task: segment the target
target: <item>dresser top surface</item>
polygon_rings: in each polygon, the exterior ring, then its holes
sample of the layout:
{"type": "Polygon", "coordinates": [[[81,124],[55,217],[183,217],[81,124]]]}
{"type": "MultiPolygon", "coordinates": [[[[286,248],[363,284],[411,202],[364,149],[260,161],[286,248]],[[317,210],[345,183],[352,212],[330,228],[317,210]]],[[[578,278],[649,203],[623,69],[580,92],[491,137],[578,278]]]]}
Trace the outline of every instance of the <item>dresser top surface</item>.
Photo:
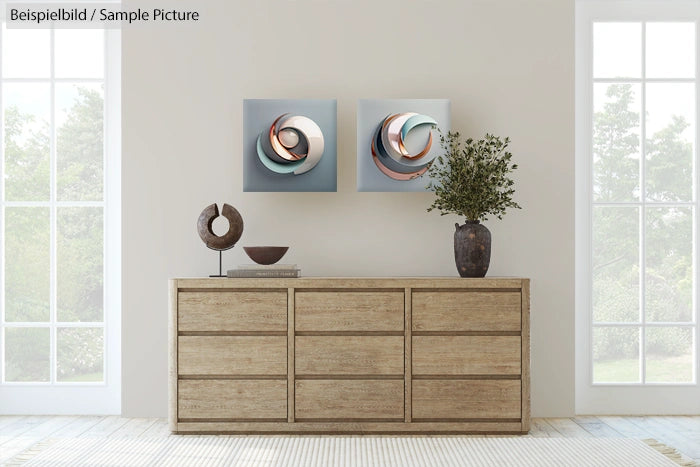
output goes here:
{"type": "Polygon", "coordinates": [[[519,289],[529,285],[529,278],[510,277],[462,278],[458,277],[302,277],[298,278],[176,278],[169,281],[178,288],[209,288],[213,289],[240,288],[399,288],[449,288],[462,289],[466,288],[489,289],[519,289]]]}

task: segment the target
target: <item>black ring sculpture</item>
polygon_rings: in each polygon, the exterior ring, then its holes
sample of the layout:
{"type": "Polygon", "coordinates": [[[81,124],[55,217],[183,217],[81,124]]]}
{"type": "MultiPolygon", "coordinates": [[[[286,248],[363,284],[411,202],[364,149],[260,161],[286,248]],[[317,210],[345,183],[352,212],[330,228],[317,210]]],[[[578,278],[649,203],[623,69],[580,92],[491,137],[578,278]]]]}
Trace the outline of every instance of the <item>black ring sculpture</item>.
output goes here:
{"type": "Polygon", "coordinates": [[[240,214],[235,208],[228,204],[224,204],[221,215],[227,219],[229,223],[228,231],[224,235],[219,236],[214,233],[212,228],[214,220],[219,216],[218,206],[214,203],[206,207],[201,213],[198,219],[197,224],[198,232],[200,237],[207,247],[220,252],[219,265],[219,275],[209,277],[226,277],[222,275],[221,252],[232,248],[241,237],[243,230],[243,220],[240,214]]]}

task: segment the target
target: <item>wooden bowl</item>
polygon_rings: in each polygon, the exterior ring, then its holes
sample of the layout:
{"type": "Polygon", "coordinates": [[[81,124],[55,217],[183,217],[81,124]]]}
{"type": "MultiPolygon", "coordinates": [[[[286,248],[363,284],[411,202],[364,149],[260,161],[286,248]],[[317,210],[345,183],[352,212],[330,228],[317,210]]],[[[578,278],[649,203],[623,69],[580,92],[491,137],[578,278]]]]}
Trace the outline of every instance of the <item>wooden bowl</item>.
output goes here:
{"type": "Polygon", "coordinates": [[[243,248],[247,255],[256,263],[264,265],[270,265],[279,261],[285,254],[288,251],[289,247],[273,246],[251,246],[243,248]]]}

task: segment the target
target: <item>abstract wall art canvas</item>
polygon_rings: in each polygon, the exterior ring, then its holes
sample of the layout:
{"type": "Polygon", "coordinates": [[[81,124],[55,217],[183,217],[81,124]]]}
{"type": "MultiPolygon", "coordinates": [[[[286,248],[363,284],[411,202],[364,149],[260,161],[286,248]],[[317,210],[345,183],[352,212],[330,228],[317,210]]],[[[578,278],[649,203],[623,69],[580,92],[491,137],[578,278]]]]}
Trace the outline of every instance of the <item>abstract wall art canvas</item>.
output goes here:
{"type": "Polygon", "coordinates": [[[402,192],[425,191],[428,181],[426,173],[434,160],[441,152],[437,127],[445,133],[450,130],[450,104],[448,99],[364,99],[357,102],[357,191],[382,192],[395,191],[402,192]]]}
{"type": "Polygon", "coordinates": [[[336,100],[296,99],[245,99],[243,105],[243,190],[247,192],[335,192],[337,185],[337,142],[337,107],[336,100]]]}

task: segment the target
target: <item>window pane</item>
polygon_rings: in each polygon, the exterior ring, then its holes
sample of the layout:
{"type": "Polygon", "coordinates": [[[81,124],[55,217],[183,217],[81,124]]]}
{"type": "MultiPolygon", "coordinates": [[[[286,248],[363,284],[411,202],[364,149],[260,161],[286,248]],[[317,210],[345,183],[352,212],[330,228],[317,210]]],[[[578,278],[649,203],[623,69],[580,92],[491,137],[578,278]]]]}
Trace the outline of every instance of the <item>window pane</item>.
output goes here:
{"type": "Polygon", "coordinates": [[[667,383],[692,382],[693,376],[693,346],[692,329],[673,327],[655,327],[646,329],[646,382],[667,383]]]}
{"type": "Polygon", "coordinates": [[[69,208],[58,208],[57,221],[57,316],[59,321],[103,322],[103,208],[91,207],[71,207],[69,208]]]}
{"type": "Polygon", "coordinates": [[[102,78],[104,73],[104,31],[100,29],[56,29],[54,33],[55,49],[55,75],[59,78],[102,78]]]}
{"type": "Polygon", "coordinates": [[[641,39],[641,23],[593,23],[593,38],[594,42],[593,55],[593,78],[641,77],[641,58],[642,54],[641,39]]]}
{"type": "Polygon", "coordinates": [[[50,380],[50,337],[48,328],[17,328],[7,327],[5,331],[5,381],[12,382],[45,382],[50,380]]]}
{"type": "Polygon", "coordinates": [[[599,202],[632,201],[639,200],[639,172],[641,121],[640,85],[624,84],[605,84],[599,83],[594,85],[593,181],[594,200],[599,202]]]}
{"type": "Polygon", "coordinates": [[[103,199],[103,93],[101,85],[92,85],[56,84],[57,163],[57,193],[59,201],[98,201],[103,199]]]}
{"type": "Polygon", "coordinates": [[[639,209],[635,207],[605,207],[595,206],[593,212],[593,316],[595,322],[636,322],[640,321],[639,299],[639,209]]]}
{"type": "Polygon", "coordinates": [[[647,110],[646,181],[646,195],[648,200],[657,201],[691,201],[693,184],[693,146],[695,138],[695,91],[693,83],[648,83],[646,87],[647,110]]]}
{"type": "Polygon", "coordinates": [[[47,201],[50,196],[50,132],[49,128],[50,112],[50,88],[48,84],[36,83],[4,83],[3,88],[4,132],[5,142],[5,195],[7,201],[47,201]]]}
{"type": "Polygon", "coordinates": [[[96,382],[103,381],[103,328],[58,328],[57,333],[57,380],[61,382],[96,382]]]}
{"type": "Polygon", "coordinates": [[[5,317],[6,321],[36,322],[49,320],[50,274],[50,232],[49,209],[41,207],[5,207],[5,317]]]}
{"type": "Polygon", "coordinates": [[[686,322],[692,320],[693,268],[692,254],[693,246],[692,234],[693,230],[693,217],[691,208],[646,208],[646,268],[645,272],[646,318],[647,322],[686,322]]]}
{"type": "Polygon", "coordinates": [[[695,76],[695,23],[656,23],[652,22],[646,24],[646,75],[650,78],[691,78],[695,76]]]}
{"type": "Polygon", "coordinates": [[[595,327],[593,331],[593,383],[631,383],[640,382],[639,363],[639,328],[607,327],[595,327]]]}
{"type": "Polygon", "coordinates": [[[50,74],[50,29],[7,29],[3,21],[2,30],[2,73],[5,78],[48,78],[50,74]]]}

